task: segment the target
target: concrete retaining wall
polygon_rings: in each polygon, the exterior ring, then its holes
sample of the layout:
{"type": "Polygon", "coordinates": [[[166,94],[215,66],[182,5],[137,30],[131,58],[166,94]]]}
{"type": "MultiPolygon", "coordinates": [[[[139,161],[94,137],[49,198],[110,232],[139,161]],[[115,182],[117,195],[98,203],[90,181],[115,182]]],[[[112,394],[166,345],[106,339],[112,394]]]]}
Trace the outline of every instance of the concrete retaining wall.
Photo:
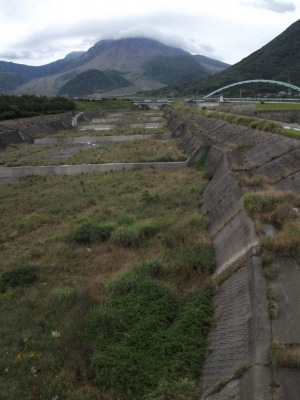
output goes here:
{"type": "Polygon", "coordinates": [[[31,166],[9,167],[0,167],[0,177],[5,178],[17,178],[28,175],[70,175],[79,174],[100,173],[104,173],[112,171],[121,171],[150,168],[160,170],[169,170],[173,171],[187,168],[187,161],[182,162],[157,162],[135,163],[120,163],[98,164],[71,165],[49,166],[31,166]]]}
{"type": "Polygon", "coordinates": [[[14,130],[10,131],[0,132],[0,147],[4,147],[10,144],[16,144],[21,143],[24,141],[20,134],[18,130],[14,130]]]}
{"type": "Polygon", "coordinates": [[[49,145],[59,143],[71,144],[82,143],[100,143],[121,142],[141,140],[148,139],[167,140],[171,140],[171,135],[167,134],[149,134],[147,135],[123,135],[91,136],[69,137],[51,137],[36,139],[34,139],[34,144],[39,145],[49,145]]]}
{"type": "MultiPolygon", "coordinates": [[[[192,149],[195,142],[204,148],[210,148],[205,168],[213,176],[201,199],[203,213],[207,215],[216,256],[216,269],[213,280],[220,282],[219,290],[215,297],[215,326],[210,335],[208,354],[199,383],[199,400],[254,400],[274,399],[279,400],[291,400],[297,398],[299,391],[300,374],[280,369],[274,376],[280,387],[273,388],[274,380],[269,366],[268,351],[272,336],[271,324],[268,314],[268,304],[266,296],[266,282],[263,276],[260,258],[255,255],[260,242],[255,232],[253,221],[244,213],[241,189],[236,178],[236,173],[251,175],[261,174],[278,188],[288,188],[299,192],[300,182],[300,142],[292,139],[266,132],[262,132],[193,114],[185,115],[180,122],[180,116],[173,117],[169,114],[169,127],[173,127],[175,136],[179,135],[182,145],[192,149]],[[189,129],[187,121],[192,125],[189,129]],[[197,123],[200,127],[197,133],[197,123]]],[[[278,340],[297,339],[300,329],[297,316],[300,304],[296,298],[287,299],[292,284],[289,276],[280,268],[285,277],[281,280],[287,289],[283,290],[284,304],[285,310],[291,306],[290,299],[294,303],[296,311],[287,312],[283,318],[274,325],[278,340]],[[293,317],[290,333],[284,328],[293,317]],[[280,332],[286,332],[280,336],[280,332]]],[[[294,274],[296,269],[291,267],[294,286],[300,285],[300,278],[294,274]]]]}

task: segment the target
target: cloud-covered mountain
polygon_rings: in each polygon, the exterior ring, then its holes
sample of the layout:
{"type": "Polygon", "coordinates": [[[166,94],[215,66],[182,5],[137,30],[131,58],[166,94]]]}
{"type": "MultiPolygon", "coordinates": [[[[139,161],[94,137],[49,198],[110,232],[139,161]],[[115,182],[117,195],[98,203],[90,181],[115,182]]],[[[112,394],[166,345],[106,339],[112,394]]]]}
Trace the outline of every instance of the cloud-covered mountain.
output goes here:
{"type": "Polygon", "coordinates": [[[29,93],[45,95],[68,94],[72,96],[81,95],[87,95],[95,93],[110,94],[132,94],[138,91],[153,89],[172,84],[178,84],[197,81],[228,67],[228,64],[200,55],[193,55],[181,49],[163,44],[155,40],[144,38],[128,38],[116,40],[102,40],[85,52],[73,52],[62,59],[46,65],[36,67],[0,61],[0,91],[20,94],[29,93]]]}

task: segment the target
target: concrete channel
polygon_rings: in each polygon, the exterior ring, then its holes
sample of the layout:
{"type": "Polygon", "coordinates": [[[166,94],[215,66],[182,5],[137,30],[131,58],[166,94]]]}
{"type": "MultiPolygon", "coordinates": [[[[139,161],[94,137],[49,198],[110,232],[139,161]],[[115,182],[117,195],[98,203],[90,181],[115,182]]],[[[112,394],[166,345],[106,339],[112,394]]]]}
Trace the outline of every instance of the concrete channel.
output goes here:
{"type": "MultiPolygon", "coordinates": [[[[108,171],[123,171],[132,169],[149,168],[175,170],[185,168],[206,155],[205,171],[213,176],[201,199],[201,211],[208,217],[210,233],[212,238],[216,256],[216,271],[212,278],[219,287],[214,299],[215,307],[215,325],[210,334],[208,353],[198,385],[198,400],[294,400],[299,398],[300,388],[300,370],[279,369],[274,372],[270,367],[269,350],[272,339],[277,340],[289,345],[300,346],[300,298],[297,291],[300,286],[299,264],[293,259],[277,259],[279,275],[276,279],[280,289],[282,311],[277,320],[271,321],[268,314],[267,283],[263,275],[261,259],[259,253],[259,239],[255,231],[254,222],[246,215],[243,205],[243,192],[236,175],[240,175],[250,178],[256,174],[262,175],[270,185],[279,190],[288,190],[300,194],[300,141],[270,133],[235,125],[201,115],[182,113],[175,113],[171,110],[166,110],[166,116],[172,137],[178,139],[179,145],[188,156],[188,161],[167,163],[126,163],[75,165],[0,168],[0,176],[4,179],[11,179],[30,174],[43,175],[66,175],[82,173],[104,173],[108,171]]],[[[72,140],[92,140],[86,137],[72,140]]]]}
{"type": "Polygon", "coordinates": [[[201,210],[208,218],[216,256],[216,269],[213,279],[218,285],[219,289],[215,297],[215,325],[209,336],[209,346],[208,353],[198,385],[198,400],[294,400],[299,398],[300,388],[300,370],[277,369],[275,372],[270,366],[269,349],[273,340],[289,345],[300,347],[300,298],[295,287],[300,285],[300,267],[294,259],[277,260],[279,273],[277,280],[280,290],[280,303],[281,311],[277,320],[271,320],[268,314],[267,282],[263,275],[261,260],[259,254],[259,239],[256,234],[253,221],[245,213],[242,200],[243,194],[241,186],[237,178],[238,174],[249,178],[259,173],[274,189],[287,190],[299,195],[300,153],[300,142],[280,135],[239,126],[201,115],[175,112],[167,111],[168,124],[174,137],[178,137],[181,146],[191,159],[208,152],[205,168],[212,178],[201,199],[201,210]]]}

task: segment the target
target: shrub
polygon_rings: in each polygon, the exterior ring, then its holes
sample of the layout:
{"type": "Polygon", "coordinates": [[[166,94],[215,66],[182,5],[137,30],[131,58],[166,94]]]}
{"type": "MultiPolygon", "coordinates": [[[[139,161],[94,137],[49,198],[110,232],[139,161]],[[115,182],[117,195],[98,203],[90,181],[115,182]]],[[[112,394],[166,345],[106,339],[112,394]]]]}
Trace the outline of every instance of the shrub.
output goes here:
{"type": "Polygon", "coordinates": [[[193,228],[195,228],[201,230],[207,230],[208,226],[208,221],[207,217],[199,213],[196,213],[190,216],[189,225],[193,228]]]}
{"type": "Polygon", "coordinates": [[[120,226],[113,232],[112,237],[113,242],[124,247],[137,247],[141,245],[140,236],[140,230],[138,226],[136,225],[123,225],[125,226],[120,226]]]}
{"type": "Polygon", "coordinates": [[[262,213],[268,211],[273,211],[275,207],[275,205],[278,200],[274,196],[257,193],[248,193],[244,195],[244,205],[245,209],[248,214],[253,215],[257,213],[262,213]]]}
{"type": "Polygon", "coordinates": [[[70,240],[75,242],[79,244],[89,244],[102,242],[107,240],[110,236],[112,232],[115,228],[115,224],[101,224],[91,221],[86,221],[77,227],[70,236],[70,240]]]}
{"type": "Polygon", "coordinates": [[[281,226],[288,220],[293,218],[295,214],[293,211],[293,207],[290,203],[284,202],[285,203],[278,204],[278,205],[272,216],[273,221],[280,226],[281,226]]]}
{"type": "Polygon", "coordinates": [[[2,272],[0,276],[0,292],[4,292],[10,288],[15,287],[20,287],[29,285],[34,283],[37,279],[37,267],[33,265],[27,264],[21,266],[17,266],[7,271],[2,272]]]}
{"type": "Polygon", "coordinates": [[[121,225],[113,232],[112,236],[112,240],[117,244],[126,247],[140,247],[145,240],[155,235],[158,231],[160,227],[158,223],[151,220],[145,221],[137,222],[131,225],[121,225]]]}
{"type": "Polygon", "coordinates": [[[294,256],[300,253],[300,227],[292,222],[287,222],[284,226],[282,230],[273,238],[272,245],[274,251],[278,254],[282,256],[294,256]]]}
{"type": "Polygon", "coordinates": [[[183,247],[183,249],[179,251],[179,265],[183,268],[188,272],[194,270],[209,274],[213,272],[215,265],[215,261],[213,248],[211,244],[212,243],[204,242],[204,241],[196,244],[183,247]]]}
{"type": "Polygon", "coordinates": [[[136,222],[136,217],[134,215],[130,214],[123,214],[118,217],[117,222],[118,225],[131,225],[136,222]]]}

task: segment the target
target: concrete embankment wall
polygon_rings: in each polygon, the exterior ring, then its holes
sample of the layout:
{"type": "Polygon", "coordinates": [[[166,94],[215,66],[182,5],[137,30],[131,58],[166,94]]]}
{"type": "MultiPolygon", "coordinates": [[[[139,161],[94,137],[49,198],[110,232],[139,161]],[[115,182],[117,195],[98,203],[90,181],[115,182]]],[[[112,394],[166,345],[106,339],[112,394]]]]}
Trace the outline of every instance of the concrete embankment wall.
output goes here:
{"type": "Polygon", "coordinates": [[[49,145],[59,143],[71,144],[82,143],[98,143],[102,144],[114,142],[121,142],[141,140],[149,139],[166,140],[171,140],[171,134],[153,134],[143,135],[139,134],[137,135],[123,135],[91,136],[69,137],[56,137],[38,138],[34,140],[34,145],[49,145]]]}
{"type": "MultiPolygon", "coordinates": [[[[10,144],[14,144],[18,143],[27,142],[33,143],[35,138],[41,135],[50,135],[62,130],[68,130],[73,128],[74,124],[83,117],[81,113],[74,115],[70,113],[57,115],[45,116],[26,118],[15,119],[1,122],[0,125],[0,147],[4,147],[10,144]]],[[[87,116],[84,120],[88,120],[87,116]]]]}
{"type": "Polygon", "coordinates": [[[6,180],[9,179],[17,178],[28,175],[40,175],[44,176],[49,175],[70,175],[79,174],[102,173],[113,171],[122,171],[138,169],[145,169],[150,168],[160,170],[167,170],[174,171],[187,168],[187,161],[182,162],[157,162],[135,163],[119,163],[97,164],[71,165],[47,166],[31,166],[9,167],[0,167],[0,177],[6,180]]]}
{"type": "MultiPolygon", "coordinates": [[[[276,382],[280,380],[280,385],[274,386],[274,376],[269,365],[268,350],[276,327],[278,332],[276,338],[280,339],[280,323],[272,326],[268,314],[268,304],[266,296],[267,286],[266,281],[262,274],[262,266],[258,252],[259,240],[255,232],[253,221],[247,216],[243,208],[242,189],[236,177],[243,175],[249,177],[260,174],[276,188],[288,188],[299,194],[300,172],[300,142],[295,140],[274,134],[228,123],[224,121],[199,115],[183,113],[175,115],[168,110],[169,126],[175,136],[180,138],[180,142],[186,152],[192,155],[197,145],[209,152],[204,168],[213,176],[201,199],[202,206],[201,210],[209,219],[209,227],[216,255],[216,269],[213,278],[220,286],[215,298],[215,326],[210,335],[208,353],[199,383],[199,400],[254,400],[270,399],[283,400],[293,400],[299,391],[300,380],[299,374],[281,370],[276,376],[276,382]]],[[[300,285],[300,278],[293,275],[293,280],[300,285]]],[[[287,333],[285,341],[296,339],[287,333]]],[[[299,333],[299,328],[293,325],[293,331],[299,333]]],[[[292,284],[284,274],[288,286],[292,284]]],[[[198,156],[202,152],[198,148],[198,156]]],[[[283,318],[286,324],[288,318],[283,318]]]]}

